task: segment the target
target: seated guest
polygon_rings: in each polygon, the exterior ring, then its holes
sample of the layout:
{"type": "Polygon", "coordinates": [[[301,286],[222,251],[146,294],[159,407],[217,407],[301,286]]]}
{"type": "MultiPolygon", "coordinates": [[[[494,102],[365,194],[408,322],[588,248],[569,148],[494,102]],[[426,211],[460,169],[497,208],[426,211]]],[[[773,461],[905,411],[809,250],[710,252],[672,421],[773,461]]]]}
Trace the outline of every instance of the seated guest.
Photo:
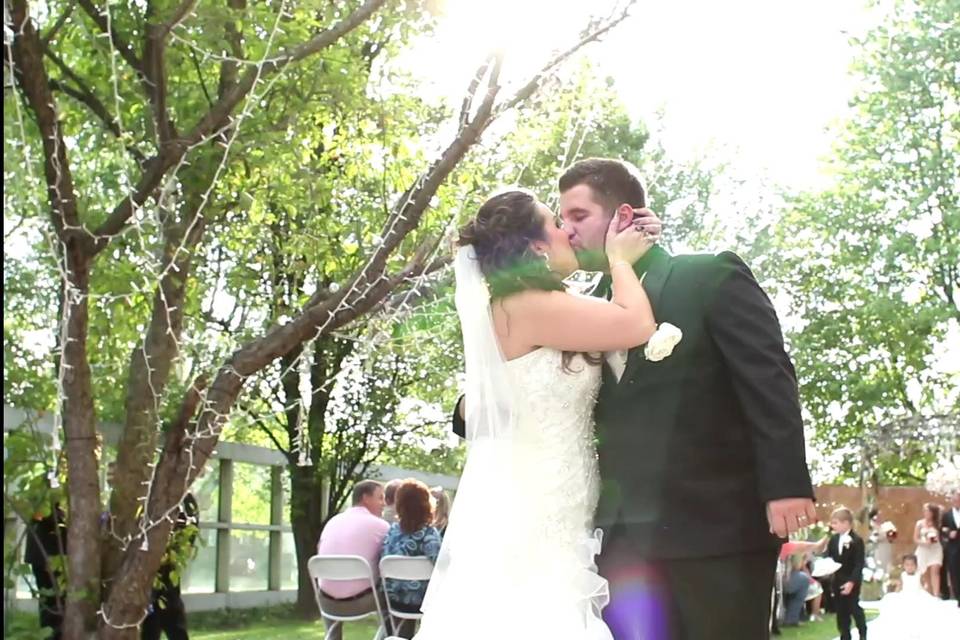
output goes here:
{"type": "MultiPolygon", "coordinates": [[[[382,517],[384,505],[384,490],[380,483],[370,480],[364,480],[355,485],[352,492],[352,507],[330,519],[323,529],[317,548],[318,555],[357,555],[365,558],[376,574],[383,542],[390,526],[382,517]]],[[[366,580],[321,580],[320,593],[321,606],[324,612],[342,616],[354,616],[374,611],[378,608],[375,599],[378,595],[371,590],[370,582],[366,580]]],[[[335,622],[325,618],[330,640],[342,640],[342,627],[338,625],[330,632],[335,622]]]]}
{"type": "MultiPolygon", "coordinates": [[[[397,489],[396,504],[399,522],[391,525],[383,546],[383,555],[425,556],[435,563],[441,546],[441,537],[437,528],[432,525],[433,515],[430,491],[424,483],[414,479],[407,479],[397,489]]],[[[429,581],[412,581],[387,579],[385,583],[386,595],[392,607],[396,610],[414,613],[419,612],[429,581]]],[[[414,621],[404,621],[396,631],[396,635],[405,638],[412,638],[414,631],[414,621]]]]}
{"type": "Polygon", "coordinates": [[[810,557],[806,558],[805,570],[810,579],[810,586],[807,593],[806,600],[808,605],[811,622],[822,621],[821,607],[822,603],[824,590],[821,584],[817,579],[813,577],[813,561],[810,557]]]}
{"type": "Polygon", "coordinates": [[[810,585],[810,576],[803,571],[804,565],[803,556],[794,556],[791,560],[791,569],[784,583],[783,589],[784,607],[784,626],[798,626],[802,615],[805,611],[806,600],[810,585]]]}
{"type": "Polygon", "coordinates": [[[448,522],[451,505],[450,499],[448,495],[441,486],[437,486],[430,489],[430,491],[435,503],[433,525],[439,532],[442,538],[445,534],[448,522]]]}
{"type": "Polygon", "coordinates": [[[396,492],[403,480],[398,479],[392,479],[384,486],[385,498],[385,507],[382,514],[383,519],[390,524],[397,522],[397,515],[395,503],[396,492]]]}
{"type": "MultiPolygon", "coordinates": [[[[787,582],[791,577],[791,566],[790,562],[793,555],[809,553],[822,553],[825,549],[829,538],[825,536],[818,542],[794,540],[783,543],[780,549],[777,568],[777,585],[774,590],[773,603],[771,611],[771,630],[774,635],[780,635],[778,620],[776,615],[782,597],[785,610],[787,604],[785,595],[787,582]]],[[[819,599],[816,604],[817,613],[819,613],[819,599]]]]}

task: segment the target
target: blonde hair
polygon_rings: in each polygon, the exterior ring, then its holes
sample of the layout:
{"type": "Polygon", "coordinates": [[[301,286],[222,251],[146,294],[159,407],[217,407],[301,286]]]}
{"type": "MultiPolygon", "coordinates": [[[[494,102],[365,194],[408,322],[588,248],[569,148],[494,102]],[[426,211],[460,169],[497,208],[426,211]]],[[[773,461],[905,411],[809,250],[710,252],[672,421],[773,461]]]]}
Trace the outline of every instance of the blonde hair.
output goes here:
{"type": "Polygon", "coordinates": [[[853,513],[849,508],[841,507],[834,510],[831,515],[831,519],[836,519],[850,523],[852,525],[854,521],[853,513]]]}
{"type": "Polygon", "coordinates": [[[437,486],[430,489],[430,493],[435,500],[435,504],[433,526],[440,530],[444,529],[447,525],[451,506],[451,502],[449,496],[441,486],[437,486]]]}

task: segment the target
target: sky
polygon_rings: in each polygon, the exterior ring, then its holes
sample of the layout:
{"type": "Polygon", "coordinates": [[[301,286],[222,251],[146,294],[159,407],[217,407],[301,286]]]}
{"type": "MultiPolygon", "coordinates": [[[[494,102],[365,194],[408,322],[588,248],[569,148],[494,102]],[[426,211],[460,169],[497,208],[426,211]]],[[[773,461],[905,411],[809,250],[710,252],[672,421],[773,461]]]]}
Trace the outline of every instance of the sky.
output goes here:
{"type": "MultiPolygon", "coordinates": [[[[709,148],[721,151],[739,177],[762,176],[791,189],[806,189],[826,185],[820,160],[831,151],[831,136],[827,127],[843,116],[856,82],[847,74],[854,52],[847,41],[851,35],[861,34],[876,21],[876,12],[868,9],[864,0],[809,0],[803,3],[780,0],[675,0],[660,2],[640,0],[631,11],[631,17],[588,51],[600,71],[613,77],[631,115],[651,123],[660,109],[664,114],[663,140],[670,153],[679,159],[695,157],[709,148]]],[[[418,46],[411,58],[427,85],[455,100],[462,92],[471,71],[489,48],[506,44],[506,77],[521,77],[549,57],[551,49],[575,41],[576,32],[585,25],[590,12],[613,4],[612,0],[585,2],[573,0],[446,0],[446,13],[436,33],[418,46]]]]}

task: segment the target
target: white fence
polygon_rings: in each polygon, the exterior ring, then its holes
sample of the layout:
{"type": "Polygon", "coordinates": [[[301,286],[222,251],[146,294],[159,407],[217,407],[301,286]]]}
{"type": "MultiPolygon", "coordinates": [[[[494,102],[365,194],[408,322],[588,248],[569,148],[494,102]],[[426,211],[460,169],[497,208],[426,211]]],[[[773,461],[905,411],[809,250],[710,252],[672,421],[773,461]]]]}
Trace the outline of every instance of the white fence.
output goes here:
{"type": "MultiPolygon", "coordinates": [[[[219,441],[209,464],[210,470],[195,482],[191,490],[200,504],[200,538],[197,556],[188,567],[182,579],[185,604],[189,611],[263,606],[295,601],[297,585],[297,568],[293,537],[285,496],[289,495],[288,474],[283,472],[288,460],[276,449],[219,441]]],[[[378,466],[369,470],[368,477],[386,481],[396,478],[414,477],[432,486],[439,485],[454,492],[459,478],[385,466],[378,466]]],[[[53,420],[49,414],[27,413],[19,409],[4,405],[3,423],[4,433],[28,422],[40,433],[52,434],[53,420]]],[[[21,581],[5,602],[15,602],[15,607],[35,610],[36,606],[27,584],[21,581]]],[[[98,426],[107,452],[118,443],[121,430],[119,425],[106,423],[98,426]]],[[[5,522],[5,532],[19,536],[22,531],[22,522],[5,522]]],[[[102,485],[105,485],[106,465],[102,465],[102,485]]]]}

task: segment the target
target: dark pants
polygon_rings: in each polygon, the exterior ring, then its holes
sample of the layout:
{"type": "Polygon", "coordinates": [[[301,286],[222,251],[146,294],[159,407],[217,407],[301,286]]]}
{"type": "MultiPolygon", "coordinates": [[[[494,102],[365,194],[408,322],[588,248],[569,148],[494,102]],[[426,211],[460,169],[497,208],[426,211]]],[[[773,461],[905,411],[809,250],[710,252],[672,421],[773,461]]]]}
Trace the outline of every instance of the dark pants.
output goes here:
{"type": "Polygon", "coordinates": [[[602,613],[616,640],[728,640],[734,636],[739,640],[767,640],[770,635],[771,594],[775,578],[777,550],[718,557],[664,560],[647,560],[632,552],[628,545],[614,539],[609,542],[598,562],[600,572],[610,583],[611,601],[602,613]]]}
{"type": "Polygon", "coordinates": [[[953,589],[953,597],[957,599],[959,607],[960,605],[960,549],[954,548],[945,548],[944,559],[944,565],[953,589]]]}
{"type": "Polygon", "coordinates": [[[836,584],[834,596],[837,610],[837,624],[841,640],[851,640],[851,616],[859,632],[861,640],[865,640],[867,636],[867,629],[865,615],[859,601],[861,584],[857,583],[850,595],[843,595],[839,592],[844,583],[838,580],[836,584]]]}
{"type": "Polygon", "coordinates": [[[833,579],[831,575],[827,577],[817,579],[823,590],[821,605],[821,611],[824,613],[834,613],[836,609],[834,594],[833,579]]]}
{"type": "Polygon", "coordinates": [[[62,594],[57,593],[58,588],[47,568],[46,563],[32,563],[31,567],[39,595],[39,620],[40,626],[50,628],[53,632],[49,640],[58,640],[62,637],[63,615],[63,603],[62,594]]]}
{"type": "MultiPolygon", "coordinates": [[[[406,639],[412,639],[416,633],[417,624],[417,620],[394,618],[391,617],[395,636],[406,639]]],[[[400,603],[390,603],[393,610],[408,613],[420,613],[420,605],[407,605],[400,603]]]]}
{"type": "Polygon", "coordinates": [[[141,628],[141,640],[160,640],[161,633],[165,633],[168,640],[188,640],[187,624],[185,608],[180,591],[162,591],[163,606],[159,603],[159,598],[154,598],[153,605],[153,610],[145,619],[141,628]]]}
{"type": "MultiPolygon", "coordinates": [[[[349,617],[382,611],[386,614],[386,605],[382,591],[378,588],[375,594],[370,590],[348,599],[335,599],[330,597],[324,592],[320,591],[320,601],[322,611],[331,615],[349,617]]],[[[341,640],[343,636],[343,623],[324,616],[323,618],[327,629],[327,636],[331,640],[341,640]]],[[[378,623],[381,622],[378,615],[378,623]]]]}

